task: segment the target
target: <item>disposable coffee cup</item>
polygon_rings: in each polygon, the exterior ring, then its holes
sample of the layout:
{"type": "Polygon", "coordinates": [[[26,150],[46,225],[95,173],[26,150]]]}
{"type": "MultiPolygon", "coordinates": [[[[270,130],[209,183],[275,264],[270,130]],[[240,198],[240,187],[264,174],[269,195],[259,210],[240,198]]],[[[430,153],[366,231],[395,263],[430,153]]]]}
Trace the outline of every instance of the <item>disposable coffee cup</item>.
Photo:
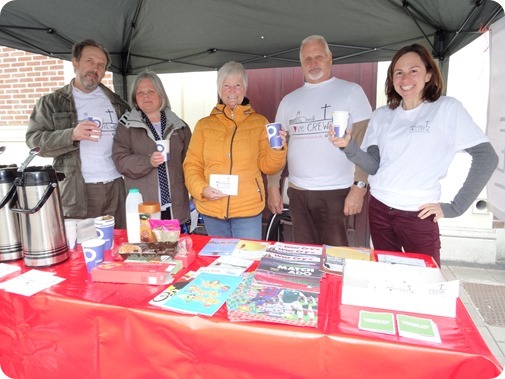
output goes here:
{"type": "Polygon", "coordinates": [[[74,249],[76,245],[77,239],[77,221],[75,220],[65,220],[64,223],[66,236],[67,238],[67,245],[69,249],[74,249]]]}
{"type": "Polygon", "coordinates": [[[266,125],[267,134],[269,141],[270,147],[276,149],[278,149],[282,147],[282,140],[279,134],[281,129],[282,125],[281,123],[271,123],[266,125]]]}
{"type": "Polygon", "coordinates": [[[88,272],[91,272],[91,270],[104,260],[104,246],[105,240],[95,238],[87,240],[82,243],[82,247],[87,269],[88,272]]]}
{"type": "Polygon", "coordinates": [[[338,137],[341,138],[345,136],[345,132],[348,126],[349,120],[349,113],[346,111],[335,111],[333,112],[332,113],[332,120],[334,135],[334,137],[338,137]]]}
{"type": "Polygon", "coordinates": [[[169,161],[170,157],[170,141],[168,140],[158,140],[157,142],[156,140],[156,145],[157,151],[162,153],[164,158],[165,163],[166,162],[169,161]]]}
{"type": "MultiPolygon", "coordinates": [[[[91,116],[87,117],[87,120],[94,122],[100,129],[102,124],[102,119],[97,117],[91,116]]],[[[100,137],[100,135],[89,135],[93,138],[99,139],[100,137]]]]}
{"type": "Polygon", "coordinates": [[[104,240],[104,250],[111,250],[114,246],[114,230],[115,220],[113,216],[107,215],[105,216],[101,216],[94,219],[95,226],[98,239],[104,240]]]}

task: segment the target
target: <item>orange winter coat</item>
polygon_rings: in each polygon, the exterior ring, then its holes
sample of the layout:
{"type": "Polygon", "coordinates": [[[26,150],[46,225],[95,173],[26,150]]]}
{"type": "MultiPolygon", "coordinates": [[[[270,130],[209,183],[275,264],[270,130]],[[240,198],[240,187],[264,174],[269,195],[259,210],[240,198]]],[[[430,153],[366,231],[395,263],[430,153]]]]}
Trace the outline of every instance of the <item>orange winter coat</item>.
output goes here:
{"type": "Polygon", "coordinates": [[[203,118],[196,124],[183,166],[186,186],[193,199],[198,212],[205,215],[221,219],[256,216],[262,212],[265,206],[265,190],[262,177],[262,173],[269,175],[276,173],[284,166],[286,159],[286,150],[274,150],[269,147],[265,126],[269,121],[263,116],[256,113],[250,105],[237,105],[233,111],[223,104],[218,104],[212,111],[210,116],[203,118]],[[228,196],[218,200],[210,201],[202,197],[202,191],[209,183],[210,174],[238,175],[238,196],[228,196]]]}

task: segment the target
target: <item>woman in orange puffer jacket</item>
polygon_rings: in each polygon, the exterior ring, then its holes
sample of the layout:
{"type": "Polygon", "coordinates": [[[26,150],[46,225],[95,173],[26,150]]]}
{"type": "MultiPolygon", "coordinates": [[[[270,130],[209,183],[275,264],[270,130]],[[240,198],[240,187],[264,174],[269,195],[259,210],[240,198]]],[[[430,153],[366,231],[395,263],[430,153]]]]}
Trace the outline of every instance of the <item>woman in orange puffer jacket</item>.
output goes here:
{"type": "Polygon", "coordinates": [[[209,116],[199,120],[195,127],[184,163],[185,182],[188,190],[192,196],[197,210],[203,217],[207,233],[212,236],[257,239],[261,239],[261,222],[262,212],[265,206],[265,189],[263,183],[262,174],[275,174],[286,164],[286,133],[281,130],[282,147],[277,149],[270,147],[265,127],[268,121],[265,117],[255,112],[245,97],[247,85],[247,76],[244,68],[240,63],[228,62],[219,70],[217,80],[220,100],[209,116]]]}

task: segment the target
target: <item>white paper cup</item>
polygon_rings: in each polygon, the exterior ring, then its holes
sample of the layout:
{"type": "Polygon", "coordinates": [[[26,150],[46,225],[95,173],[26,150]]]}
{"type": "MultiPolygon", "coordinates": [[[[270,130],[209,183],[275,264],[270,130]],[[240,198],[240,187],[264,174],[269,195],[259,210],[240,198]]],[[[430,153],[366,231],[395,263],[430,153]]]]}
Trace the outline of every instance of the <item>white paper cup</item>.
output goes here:
{"type": "Polygon", "coordinates": [[[168,140],[158,140],[157,142],[156,140],[156,145],[157,151],[162,153],[164,157],[164,162],[169,161],[170,157],[170,141],[168,140]]]}
{"type": "Polygon", "coordinates": [[[74,249],[76,245],[77,239],[77,221],[75,220],[65,220],[64,223],[65,227],[65,231],[67,239],[67,245],[69,249],[74,249]]]}
{"type": "Polygon", "coordinates": [[[282,124],[280,123],[270,123],[266,125],[267,134],[269,141],[271,149],[272,148],[278,149],[282,147],[282,140],[279,134],[280,130],[281,130],[282,124]]]}
{"type": "MultiPolygon", "coordinates": [[[[97,124],[97,125],[100,129],[102,124],[102,119],[98,117],[90,116],[86,118],[88,119],[87,120],[91,121],[97,124]]],[[[90,135],[90,137],[97,139],[101,138],[100,137],[100,135],[90,135]]]]}
{"type": "Polygon", "coordinates": [[[341,138],[345,136],[345,132],[348,126],[349,120],[349,113],[346,111],[335,111],[333,112],[332,113],[332,123],[333,125],[334,137],[339,137],[341,138]]]}
{"type": "Polygon", "coordinates": [[[108,215],[104,216],[101,216],[94,219],[97,237],[105,241],[104,248],[106,250],[111,250],[114,246],[114,232],[115,220],[113,216],[108,215]]]}
{"type": "Polygon", "coordinates": [[[82,247],[88,273],[92,271],[91,270],[104,260],[104,248],[105,240],[95,238],[91,239],[82,242],[82,247]]]}

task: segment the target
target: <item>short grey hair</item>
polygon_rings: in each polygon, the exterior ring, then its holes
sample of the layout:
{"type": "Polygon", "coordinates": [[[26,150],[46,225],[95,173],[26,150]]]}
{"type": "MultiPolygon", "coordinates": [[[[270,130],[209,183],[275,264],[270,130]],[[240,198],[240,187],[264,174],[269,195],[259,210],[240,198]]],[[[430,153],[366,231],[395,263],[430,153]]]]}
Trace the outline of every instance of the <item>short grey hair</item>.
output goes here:
{"type": "Polygon", "coordinates": [[[332,55],[331,50],[330,50],[327,42],[323,36],[319,35],[313,35],[306,37],[301,43],[299,57],[301,63],[302,61],[302,50],[305,44],[309,43],[310,42],[318,42],[323,44],[325,48],[327,55],[331,57],[332,55]]]}
{"type": "Polygon", "coordinates": [[[248,81],[246,72],[244,66],[240,63],[234,61],[230,61],[223,65],[219,70],[217,76],[217,82],[218,94],[220,95],[222,85],[226,77],[231,76],[240,76],[243,82],[244,90],[247,90],[248,81]]]}
{"type": "Polygon", "coordinates": [[[140,110],[140,109],[136,100],[136,94],[140,81],[145,79],[149,79],[153,84],[157,93],[161,99],[161,104],[160,111],[166,108],[171,109],[170,103],[162,82],[158,75],[151,71],[147,70],[137,75],[133,82],[131,87],[130,100],[131,104],[135,109],[140,110]]]}

